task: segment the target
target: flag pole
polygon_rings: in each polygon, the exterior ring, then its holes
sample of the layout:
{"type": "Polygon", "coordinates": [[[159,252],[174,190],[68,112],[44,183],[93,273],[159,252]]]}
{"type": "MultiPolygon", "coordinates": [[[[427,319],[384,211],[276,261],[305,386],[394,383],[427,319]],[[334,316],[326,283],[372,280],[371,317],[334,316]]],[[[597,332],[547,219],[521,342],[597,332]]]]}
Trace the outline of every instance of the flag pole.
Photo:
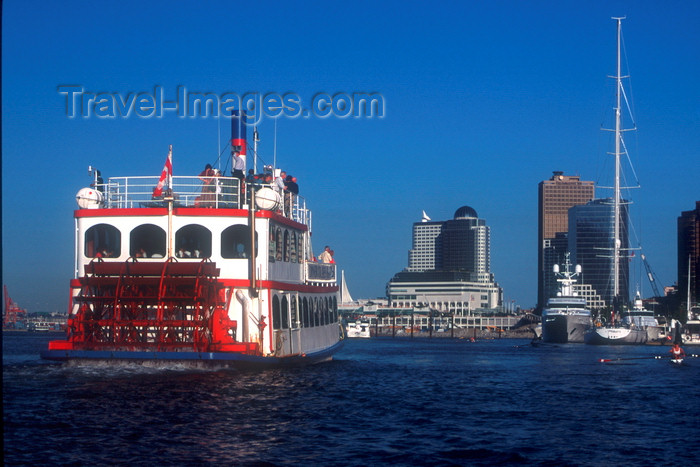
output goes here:
{"type": "Polygon", "coordinates": [[[168,212],[168,224],[167,247],[167,251],[166,258],[170,258],[174,256],[173,226],[173,209],[174,197],[172,187],[172,145],[169,145],[168,159],[170,162],[170,170],[168,170],[167,179],[167,184],[168,188],[163,199],[167,202],[168,212]]]}

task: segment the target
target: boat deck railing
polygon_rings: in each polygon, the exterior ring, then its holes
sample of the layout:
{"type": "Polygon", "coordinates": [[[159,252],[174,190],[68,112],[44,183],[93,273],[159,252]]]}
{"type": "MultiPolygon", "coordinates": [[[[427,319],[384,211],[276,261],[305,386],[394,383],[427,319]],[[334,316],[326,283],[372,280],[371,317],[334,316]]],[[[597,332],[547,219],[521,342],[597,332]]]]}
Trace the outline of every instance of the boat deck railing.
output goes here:
{"type": "MultiPolygon", "coordinates": [[[[241,180],[235,177],[211,177],[211,182],[206,183],[197,176],[172,176],[172,189],[163,189],[162,195],[155,197],[153,193],[158,183],[159,177],[149,176],[134,176],[132,177],[110,177],[106,183],[94,185],[95,189],[101,192],[103,197],[101,207],[117,209],[167,207],[166,195],[172,195],[174,207],[196,207],[226,209],[247,209],[249,193],[244,182],[244,186],[241,190],[241,180]]],[[[310,213],[306,207],[304,198],[296,194],[284,192],[277,213],[303,224],[310,225],[310,213]]],[[[269,185],[255,184],[258,189],[264,187],[273,188],[269,185]]]]}
{"type": "Polygon", "coordinates": [[[306,262],[306,278],[309,283],[318,283],[319,285],[328,284],[336,284],[336,265],[332,263],[328,263],[306,262]]]}

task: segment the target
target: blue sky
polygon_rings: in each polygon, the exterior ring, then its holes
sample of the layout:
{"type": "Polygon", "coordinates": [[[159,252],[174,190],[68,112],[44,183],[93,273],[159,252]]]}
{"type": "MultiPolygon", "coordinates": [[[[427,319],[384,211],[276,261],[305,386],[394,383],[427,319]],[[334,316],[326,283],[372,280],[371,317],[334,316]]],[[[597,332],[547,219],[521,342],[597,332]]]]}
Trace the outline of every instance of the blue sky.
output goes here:
{"type": "MultiPolygon", "coordinates": [[[[160,118],[66,118],[66,98],[57,91],[59,85],[80,85],[87,91],[120,94],[150,92],[159,85],[170,99],[181,85],[192,91],[221,93],[297,93],[306,103],[317,93],[379,92],[385,99],[383,118],[279,118],[277,128],[277,163],[299,178],[300,192],[314,212],[314,246],[318,253],[325,244],[331,244],[354,297],[383,297],[386,282],[406,265],[412,226],[425,210],[433,220],[448,220],[461,205],[471,205],[491,228],[491,268],[507,299],[527,308],[536,304],[537,184],[556,169],[604,184],[610,169],[610,138],[600,127],[610,125],[615,64],[615,16],[627,16],[623,28],[637,132],[626,137],[642,188],[633,192],[632,216],[645,252],[663,286],[676,282],[676,217],[699,199],[700,105],[700,2],[648,1],[332,2],[37,2],[3,1],[2,34],[2,210],[3,279],[15,301],[30,311],[65,311],[68,301],[68,281],[72,277],[74,193],[88,184],[87,165],[97,166],[105,176],[158,175],[172,143],[175,175],[194,175],[218,156],[218,122],[215,118],[180,118],[172,112],[160,118]]],[[[262,158],[272,163],[274,122],[265,118],[260,125],[262,158]]],[[[228,120],[222,122],[222,145],[228,138],[228,120]]],[[[647,282],[640,283],[645,295],[651,292],[647,282]]]]}

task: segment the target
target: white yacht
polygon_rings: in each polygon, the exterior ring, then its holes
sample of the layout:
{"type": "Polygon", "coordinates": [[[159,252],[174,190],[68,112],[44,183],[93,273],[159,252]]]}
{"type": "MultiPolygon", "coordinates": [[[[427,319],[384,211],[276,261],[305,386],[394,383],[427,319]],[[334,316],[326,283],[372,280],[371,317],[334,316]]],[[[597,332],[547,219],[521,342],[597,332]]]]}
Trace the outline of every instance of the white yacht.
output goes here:
{"type": "Polygon", "coordinates": [[[565,256],[564,272],[560,272],[559,265],[554,265],[554,272],[558,277],[559,291],[555,297],[549,298],[542,314],[542,338],[543,342],[553,343],[584,342],[584,335],[592,326],[592,316],[585,299],[577,295],[573,286],[581,272],[580,264],[576,266],[574,272],[571,272],[571,265],[568,252],[565,256]]]}

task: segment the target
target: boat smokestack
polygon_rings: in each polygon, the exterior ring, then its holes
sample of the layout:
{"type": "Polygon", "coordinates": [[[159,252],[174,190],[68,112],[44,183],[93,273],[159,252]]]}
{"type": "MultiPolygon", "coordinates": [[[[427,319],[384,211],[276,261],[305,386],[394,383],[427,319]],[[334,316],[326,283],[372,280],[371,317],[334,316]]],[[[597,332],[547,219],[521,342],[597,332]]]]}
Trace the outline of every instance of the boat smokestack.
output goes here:
{"type": "Polygon", "coordinates": [[[247,141],[246,140],[246,126],[245,119],[247,118],[245,112],[240,110],[232,110],[231,127],[231,142],[232,151],[236,151],[245,158],[246,154],[247,141]]]}

